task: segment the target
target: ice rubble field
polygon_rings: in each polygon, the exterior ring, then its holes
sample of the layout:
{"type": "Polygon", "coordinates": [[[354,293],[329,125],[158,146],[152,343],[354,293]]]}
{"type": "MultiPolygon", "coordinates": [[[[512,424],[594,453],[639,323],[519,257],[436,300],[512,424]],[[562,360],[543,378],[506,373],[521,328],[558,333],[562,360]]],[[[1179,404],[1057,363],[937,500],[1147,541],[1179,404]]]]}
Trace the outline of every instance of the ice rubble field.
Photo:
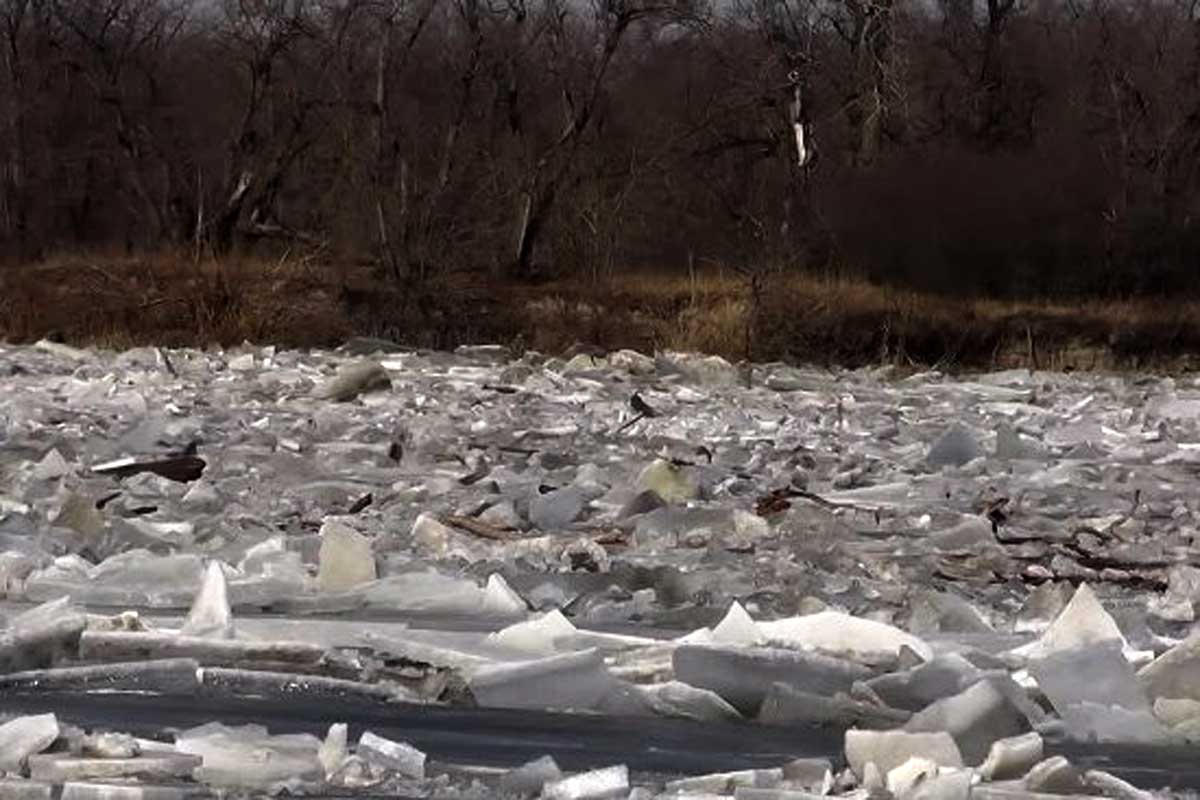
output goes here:
{"type": "Polygon", "coordinates": [[[1200,575],[1194,561],[1200,460],[1200,386],[1193,379],[1010,372],[964,377],[731,365],[717,358],[625,352],[560,360],[484,346],[447,353],[388,351],[358,340],[335,352],[82,351],[54,343],[0,347],[0,776],[0,798],[174,798],[288,793],[329,796],[780,799],[813,797],[1010,798],[1063,795],[1135,798],[1167,793],[1171,774],[1140,773],[1142,786],[1054,754],[1057,743],[1173,748],[1200,740],[1200,638],[1192,638],[1200,575]],[[699,730],[724,725],[833,732],[839,746],[826,753],[793,753],[773,767],[702,775],[648,775],[616,763],[564,774],[553,753],[514,769],[474,769],[338,720],[351,701],[389,709],[399,719],[416,705],[566,711],[583,725],[604,715],[692,720],[699,730]],[[195,702],[319,699],[329,725],[326,736],[220,722],[150,735],[75,725],[68,714],[13,712],[45,701],[124,694],[195,702]]]}

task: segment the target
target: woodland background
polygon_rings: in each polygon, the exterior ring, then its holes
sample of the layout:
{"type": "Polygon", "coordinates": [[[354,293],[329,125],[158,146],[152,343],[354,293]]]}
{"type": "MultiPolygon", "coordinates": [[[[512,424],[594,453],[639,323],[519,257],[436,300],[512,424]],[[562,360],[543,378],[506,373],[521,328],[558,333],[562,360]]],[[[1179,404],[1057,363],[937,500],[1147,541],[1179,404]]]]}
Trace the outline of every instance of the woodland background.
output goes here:
{"type": "MultiPolygon", "coordinates": [[[[699,272],[742,276],[744,315],[759,313],[766,275],[992,300],[1193,296],[1200,239],[1200,16],[1192,0],[0,0],[0,254],[9,275],[87,253],[59,282],[123,259],[231,264],[240,259],[295,259],[338,274],[345,307],[370,305],[363,292],[412,294],[471,276],[512,285],[549,280],[610,285],[646,275],[670,275],[694,304],[699,272]],[[346,280],[347,265],[370,265],[370,282],[346,280]],[[804,162],[796,149],[796,124],[804,133],[804,162]]],[[[224,284],[227,304],[237,301],[238,287],[224,284]]]]}

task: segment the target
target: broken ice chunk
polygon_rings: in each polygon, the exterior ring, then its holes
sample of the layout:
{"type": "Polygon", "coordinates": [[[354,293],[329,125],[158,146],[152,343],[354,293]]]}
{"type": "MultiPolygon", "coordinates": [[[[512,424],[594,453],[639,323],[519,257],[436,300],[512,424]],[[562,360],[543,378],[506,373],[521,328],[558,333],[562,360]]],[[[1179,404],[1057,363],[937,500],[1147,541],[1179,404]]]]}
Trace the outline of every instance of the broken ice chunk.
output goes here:
{"type": "Polygon", "coordinates": [[[1103,741],[1153,741],[1162,737],[1164,732],[1152,715],[1148,702],[1129,663],[1121,653],[1119,641],[1111,640],[1096,644],[1061,650],[1030,664],[1029,670],[1062,718],[1071,736],[1083,739],[1097,738],[1103,741]]]}
{"type": "Polygon", "coordinates": [[[1073,597],[1072,587],[1067,581],[1049,581],[1038,586],[1030,592],[1017,616],[1013,630],[1018,633],[1043,633],[1062,612],[1073,597]]]}
{"type": "Polygon", "coordinates": [[[0,725],[0,771],[17,774],[24,771],[28,757],[46,750],[59,737],[60,731],[55,714],[18,717],[0,725]]]}
{"type": "Polygon", "coordinates": [[[322,592],[336,592],[348,590],[365,583],[375,580],[377,574],[375,560],[370,540],[349,526],[335,520],[326,520],[320,529],[321,543],[319,555],[318,584],[322,592]]]}
{"type": "Polygon", "coordinates": [[[696,354],[668,351],[656,357],[656,364],[659,369],[680,372],[689,379],[704,386],[733,386],[739,381],[739,369],[721,356],[705,356],[696,354]]]}
{"type": "Polygon", "coordinates": [[[969,800],[973,795],[973,774],[967,770],[939,770],[938,773],[919,783],[909,792],[900,796],[900,800],[969,800]]]}
{"type": "Polygon", "coordinates": [[[1137,673],[1137,680],[1145,692],[1152,698],[1183,699],[1200,700],[1200,637],[1193,637],[1186,640],[1168,650],[1137,673]]]}
{"type": "Polygon", "coordinates": [[[914,592],[910,602],[912,613],[908,627],[913,634],[925,634],[939,632],[970,633],[992,634],[994,630],[981,611],[964,599],[948,592],[931,590],[914,592]]]}
{"type": "Polygon", "coordinates": [[[52,800],[56,797],[55,787],[48,783],[38,782],[16,778],[8,778],[0,777],[0,796],[8,800],[52,800]]]}
{"type": "Polygon", "coordinates": [[[489,579],[488,588],[482,588],[469,578],[457,578],[426,570],[395,575],[373,582],[365,588],[364,599],[368,606],[398,610],[512,617],[517,613],[524,613],[526,606],[515,593],[501,585],[499,575],[495,581],[489,579]]]}
{"type": "Polygon", "coordinates": [[[47,481],[56,480],[70,473],[70,466],[57,449],[51,449],[39,463],[34,467],[33,476],[36,480],[47,481]]]}
{"type": "Polygon", "coordinates": [[[529,520],[539,530],[545,532],[556,532],[566,527],[580,517],[585,503],[585,494],[579,487],[568,487],[543,494],[537,494],[531,500],[529,506],[529,520]]]}
{"type": "Polygon", "coordinates": [[[761,643],[764,637],[757,625],[740,603],[735,600],[722,620],[712,631],[712,641],[722,644],[739,645],[755,645],[761,643]]]}
{"type": "Polygon", "coordinates": [[[764,637],[771,641],[850,658],[876,658],[882,655],[895,655],[903,647],[909,647],[925,661],[933,657],[932,649],[925,642],[891,625],[834,611],[824,611],[810,615],[758,623],[757,627],[764,637]]]}
{"type": "Polygon", "coordinates": [[[206,667],[199,672],[204,692],[237,695],[247,695],[287,700],[297,695],[304,695],[310,698],[324,697],[328,700],[379,702],[416,702],[417,698],[410,690],[390,682],[372,683],[314,675],[238,668],[206,667]]]}
{"type": "Polygon", "coordinates": [[[241,372],[252,371],[255,366],[255,360],[253,352],[246,352],[229,359],[228,364],[228,368],[233,371],[241,372]]]}
{"type": "Polygon", "coordinates": [[[545,785],[542,796],[544,800],[606,800],[625,796],[629,791],[629,777],[628,768],[624,765],[620,765],[579,774],[545,785]]]}
{"type": "Polygon", "coordinates": [[[50,568],[33,572],[26,581],[26,597],[35,600],[57,599],[69,594],[76,602],[115,606],[188,607],[203,576],[203,560],[196,554],[155,555],[146,550],[139,549],[124,552],[110,557],[93,567],[70,557],[58,558],[50,568]]]}
{"type": "Polygon", "coordinates": [[[320,661],[327,651],[321,646],[305,642],[218,639],[188,636],[165,632],[113,631],[88,630],[81,635],[79,653],[81,659],[97,661],[129,661],[153,658],[193,658],[203,665],[244,665],[255,662],[312,667],[320,661]]]}
{"type": "Polygon", "coordinates": [[[1163,724],[1173,729],[1183,726],[1191,727],[1200,725],[1200,701],[1189,699],[1176,699],[1158,698],[1154,700],[1153,711],[1155,718],[1163,724]]]}
{"type": "Polygon", "coordinates": [[[1160,743],[1166,739],[1167,733],[1149,710],[1133,710],[1120,706],[1084,701],[1065,708],[1061,714],[1067,733],[1073,737],[1084,741],[1117,742],[1160,743]]]}
{"type": "Polygon", "coordinates": [[[725,795],[734,792],[738,787],[772,788],[779,787],[783,779],[783,768],[743,770],[734,772],[715,773],[679,779],[668,782],[665,787],[668,793],[688,795],[697,794],[725,795]]]}
{"type": "Polygon", "coordinates": [[[203,764],[199,757],[175,753],[156,753],[120,759],[73,756],[67,753],[54,753],[29,757],[32,778],[62,783],[71,780],[93,780],[166,779],[190,778],[195,770],[203,764]]]}
{"type": "Polygon", "coordinates": [[[940,766],[961,768],[963,764],[961,753],[950,734],[944,732],[932,733],[915,733],[904,731],[870,731],[850,730],[845,733],[845,756],[852,770],[861,780],[868,764],[872,763],[885,774],[914,757],[927,759],[940,766]]]}
{"type": "Polygon", "coordinates": [[[886,778],[875,762],[867,762],[864,767],[864,773],[861,780],[861,788],[865,790],[869,795],[874,794],[881,793],[886,790],[886,778]]]}
{"type": "Polygon", "coordinates": [[[194,541],[195,529],[194,523],[186,521],[178,522],[156,522],[135,518],[116,520],[113,524],[115,533],[133,543],[145,541],[148,547],[158,548],[164,545],[173,549],[182,549],[190,547],[194,541]]]}
{"type": "Polygon", "coordinates": [[[508,500],[502,500],[490,506],[477,516],[479,520],[502,530],[515,530],[521,527],[523,522],[512,501],[508,500]]]}
{"type": "Polygon", "coordinates": [[[355,753],[372,763],[410,778],[424,779],[426,754],[405,743],[391,741],[368,731],[361,735],[355,753]]]}
{"type": "Polygon", "coordinates": [[[1056,710],[1061,714],[1070,706],[1082,702],[1090,702],[1121,706],[1133,710],[1147,710],[1149,705],[1131,665],[1123,655],[1119,641],[1110,640],[1087,645],[1056,650],[1043,658],[1030,662],[1028,669],[1056,710]]]}
{"type": "Polygon", "coordinates": [[[420,513],[414,522],[410,531],[410,536],[413,542],[428,551],[439,554],[449,554],[451,550],[457,546],[455,532],[432,514],[426,513],[420,513]]]}
{"type": "Polygon", "coordinates": [[[0,631],[0,673],[48,667],[66,657],[74,656],[78,649],[79,639],[86,625],[86,616],[65,597],[38,606],[17,616],[6,630],[0,631]]]}
{"type": "MultiPolygon", "coordinates": [[[[993,742],[1027,732],[1031,728],[1028,719],[1009,699],[1010,695],[1000,690],[992,680],[984,679],[959,694],[939,701],[918,713],[905,725],[905,730],[916,732],[946,731],[953,737],[966,764],[978,765],[985,759],[993,742]]],[[[1019,687],[1012,685],[1012,690],[1019,693],[1019,687]]]]}
{"type": "Polygon", "coordinates": [[[770,648],[746,649],[710,646],[680,645],[673,654],[673,665],[676,677],[687,684],[714,691],[745,715],[754,716],[773,684],[779,682],[814,693],[829,694],[848,691],[854,682],[869,677],[871,673],[867,668],[850,661],[817,654],[770,648]]]}
{"type": "Polygon", "coordinates": [[[1031,769],[1023,781],[1026,789],[1032,792],[1067,795],[1087,793],[1079,772],[1065,756],[1056,756],[1040,762],[1031,769]]]}
{"type": "Polygon", "coordinates": [[[135,785],[94,781],[72,781],[63,784],[61,794],[57,800],[191,800],[194,796],[192,787],[176,785],[141,784],[135,785]]]}
{"type": "Polygon", "coordinates": [[[203,765],[195,770],[196,780],[213,785],[262,789],[276,783],[293,779],[318,780],[324,776],[318,756],[321,741],[311,734],[270,735],[265,727],[257,725],[228,727],[220,723],[210,723],[178,733],[176,737],[176,752],[202,757],[203,765]]]}
{"type": "Polygon", "coordinates": [[[931,533],[925,539],[928,546],[942,554],[968,554],[977,553],[983,550],[996,547],[996,542],[988,521],[978,517],[970,517],[949,528],[931,533]]]}
{"type": "Polygon", "coordinates": [[[182,628],[183,635],[226,639],[232,638],[234,634],[232,615],[227,596],[227,589],[225,575],[219,562],[213,560],[208,566],[203,583],[190,610],[182,628]]]}
{"type": "Polygon", "coordinates": [[[689,477],[684,469],[664,459],[656,459],[639,474],[636,483],[637,490],[641,492],[652,491],[665,502],[671,504],[683,503],[697,498],[699,493],[698,487],[689,477]]]}
{"type": "Polygon", "coordinates": [[[970,431],[961,425],[956,425],[945,432],[933,444],[926,458],[928,464],[936,470],[946,466],[961,466],[984,455],[983,449],[970,431]]]}
{"type": "Polygon", "coordinates": [[[229,595],[233,604],[244,604],[262,607],[273,605],[279,600],[294,599],[311,594],[316,583],[303,563],[301,553],[286,549],[281,537],[275,537],[250,549],[239,564],[240,575],[229,582],[229,595]]]}
{"type": "Polygon", "coordinates": [[[1017,649],[1013,653],[1031,658],[1037,658],[1056,651],[1112,640],[1119,641],[1124,649],[1128,645],[1114,619],[1103,607],[1088,584],[1082,582],[1071,600],[1039,640],[1017,649]]]}
{"type": "Polygon", "coordinates": [[[611,561],[605,548],[588,536],[582,536],[564,545],[561,554],[559,561],[568,571],[576,571],[583,570],[596,573],[608,573],[611,568],[611,561]]]}
{"type": "Polygon", "coordinates": [[[103,732],[84,736],[80,744],[82,754],[105,759],[126,759],[135,757],[141,753],[141,748],[136,738],[126,734],[107,732],[103,732]]]}
{"type": "Polygon", "coordinates": [[[200,479],[191,485],[180,501],[184,507],[196,511],[216,511],[222,506],[222,500],[216,489],[207,481],[200,479]]]}
{"type": "Polygon", "coordinates": [[[843,728],[892,729],[902,727],[913,716],[909,712],[854,700],[842,694],[829,697],[799,690],[784,684],[774,684],[760,708],[758,718],[762,723],[779,725],[799,722],[835,726],[843,728]]]}
{"type": "Polygon", "coordinates": [[[917,786],[938,776],[939,766],[931,760],[914,756],[886,773],[886,784],[888,791],[897,798],[908,798],[917,786]]]}
{"type": "Polygon", "coordinates": [[[649,513],[663,507],[666,503],[654,490],[641,491],[624,501],[616,515],[616,519],[625,520],[640,515],[649,513]]]}
{"type": "Polygon", "coordinates": [[[0,553],[0,598],[18,596],[22,593],[24,579],[39,565],[39,560],[32,556],[13,551],[0,553]]]}
{"type": "Polygon", "coordinates": [[[364,361],[345,365],[338,370],[334,377],[317,390],[316,397],[342,402],[351,400],[365,393],[390,387],[391,383],[387,370],[379,363],[372,361],[364,361]]]}
{"type": "Polygon", "coordinates": [[[997,459],[1004,460],[1013,460],[1036,459],[1042,455],[1039,448],[1031,441],[1026,441],[1010,424],[1002,423],[997,428],[994,454],[997,459]]]}
{"type": "Polygon", "coordinates": [[[789,784],[819,795],[829,795],[833,782],[832,772],[833,768],[830,760],[826,758],[799,758],[784,764],[782,768],[783,780],[789,784]]]}
{"type": "Polygon", "coordinates": [[[52,518],[52,522],[56,525],[74,530],[88,542],[92,542],[98,539],[104,532],[104,518],[95,506],[95,502],[75,492],[66,492],[63,496],[57,512],[52,518]]]}
{"type": "Polygon", "coordinates": [[[287,552],[284,537],[280,536],[275,536],[258,543],[247,549],[237,565],[239,571],[249,574],[262,571],[266,565],[282,553],[287,552]]]}
{"type": "Polygon", "coordinates": [[[1152,597],[1149,604],[1149,611],[1156,616],[1171,621],[1190,622],[1195,619],[1195,603],[1200,600],[1200,569],[1189,565],[1176,565],[1168,572],[1168,589],[1164,595],[1152,597]]]}
{"type": "Polygon", "coordinates": [[[199,663],[192,659],[163,659],[130,663],[105,664],[26,671],[0,675],[0,692],[37,689],[44,691],[138,691],[168,694],[193,694],[199,687],[199,663]]]}
{"type": "Polygon", "coordinates": [[[701,721],[722,721],[741,720],[741,715],[716,693],[677,681],[671,681],[666,683],[638,687],[652,710],[662,716],[691,719],[701,721]]]}
{"type": "Polygon", "coordinates": [[[547,707],[562,709],[586,709],[594,707],[615,686],[615,680],[607,670],[601,657],[595,649],[554,656],[534,661],[514,662],[481,667],[469,677],[468,684],[478,703],[485,707],[542,709],[547,707]]]}
{"type": "Polygon", "coordinates": [[[1099,770],[1088,770],[1082,775],[1085,786],[1104,797],[1122,800],[1152,800],[1156,797],[1154,793],[1140,789],[1125,781],[1109,773],[1099,770]]]}
{"type": "Polygon", "coordinates": [[[514,616],[527,612],[529,607],[525,601],[508,583],[500,573],[493,573],[488,579],[483,592],[482,605],[483,614],[498,616],[514,616]]]}
{"type": "Polygon", "coordinates": [[[511,625],[495,633],[489,635],[489,640],[516,651],[540,655],[551,655],[558,652],[557,642],[568,640],[578,632],[576,627],[557,609],[542,615],[511,625]]]}
{"type": "Polygon", "coordinates": [[[501,777],[499,785],[502,793],[523,796],[532,796],[541,794],[546,784],[553,783],[561,780],[563,776],[561,771],[552,757],[547,755],[523,765],[507,773],[501,777]]]}
{"type": "Polygon", "coordinates": [[[609,354],[608,359],[609,365],[617,369],[623,369],[634,375],[650,375],[656,370],[656,363],[654,359],[634,350],[628,349],[622,349],[609,354]]]}
{"type": "Polygon", "coordinates": [[[331,725],[318,751],[318,757],[327,779],[336,773],[348,756],[348,727],[346,723],[336,723],[331,725]]]}
{"type": "MultiPolygon", "coordinates": [[[[818,800],[831,793],[827,792],[777,788],[764,789],[752,787],[737,787],[733,795],[733,800],[818,800]]],[[[681,800],[726,800],[730,795],[704,795],[687,795],[681,796],[681,800]]],[[[859,794],[863,798],[871,797],[870,791],[864,787],[859,793],[843,796],[849,799],[858,800],[859,794]]],[[[634,800],[631,794],[630,800],[634,800]]]]}
{"type": "Polygon", "coordinates": [[[593,710],[605,715],[628,718],[653,715],[654,711],[649,706],[648,698],[637,686],[618,680],[614,680],[612,687],[595,705],[593,710]]]}
{"type": "Polygon", "coordinates": [[[461,650],[429,643],[406,636],[386,636],[367,633],[363,635],[364,641],[377,653],[408,661],[417,662],[435,667],[457,670],[465,673],[492,662],[492,658],[461,650]]]}
{"type": "Polygon", "coordinates": [[[986,781],[994,781],[1018,778],[1025,774],[1043,758],[1044,746],[1042,736],[1034,731],[1021,736],[1003,739],[992,743],[987,757],[979,769],[980,776],[986,781]]]}
{"type": "Polygon", "coordinates": [[[560,369],[561,374],[567,376],[584,374],[601,369],[607,365],[607,360],[605,356],[586,353],[578,353],[570,358],[560,369]]]}

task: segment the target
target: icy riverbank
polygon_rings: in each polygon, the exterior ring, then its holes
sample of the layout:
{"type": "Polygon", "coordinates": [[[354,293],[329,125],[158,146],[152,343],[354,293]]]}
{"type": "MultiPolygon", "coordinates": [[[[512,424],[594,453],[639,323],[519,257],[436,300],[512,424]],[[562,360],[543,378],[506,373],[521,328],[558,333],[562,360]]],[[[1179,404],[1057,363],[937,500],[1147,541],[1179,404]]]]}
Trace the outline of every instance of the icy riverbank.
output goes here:
{"type": "Polygon", "coordinates": [[[1195,559],[1200,390],[1190,379],[1007,373],[958,378],[873,371],[831,372],[762,364],[748,371],[708,357],[622,353],[560,361],[484,347],[445,353],[380,352],[360,341],[338,352],[79,351],[53,344],[0,348],[0,614],[0,713],[7,694],[22,715],[0,731],[7,792],[73,785],[70,796],[175,797],[224,789],[488,797],[498,792],[579,798],[637,795],[773,797],[889,791],[898,797],[1012,797],[1026,791],[1132,797],[1136,791],[1109,776],[1048,757],[1058,741],[1179,748],[1200,737],[1200,648],[1191,637],[1200,581],[1195,559]],[[78,730],[56,717],[28,716],[40,691],[46,698],[114,691],[214,703],[325,698],[334,725],[339,704],[526,709],[825,731],[839,744],[831,753],[781,753],[778,767],[720,777],[648,780],[610,763],[575,778],[544,762],[514,774],[425,773],[425,755],[402,742],[334,727],[319,735],[211,724],[135,740],[120,730],[78,730]],[[104,795],[97,781],[142,793],[104,795]]]}

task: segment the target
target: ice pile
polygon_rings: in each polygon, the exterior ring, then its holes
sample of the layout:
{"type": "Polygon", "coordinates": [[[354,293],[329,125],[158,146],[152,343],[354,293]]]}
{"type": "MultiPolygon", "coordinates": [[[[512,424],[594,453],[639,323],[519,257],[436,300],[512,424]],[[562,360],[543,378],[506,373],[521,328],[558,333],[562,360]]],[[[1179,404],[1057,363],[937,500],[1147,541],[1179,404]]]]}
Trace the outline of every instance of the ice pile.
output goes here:
{"type": "MultiPolygon", "coordinates": [[[[181,630],[150,630],[132,613],[113,618],[87,615],[57,600],[16,617],[10,631],[40,645],[42,668],[0,674],[0,691],[42,695],[98,689],[175,697],[323,697],[380,703],[462,703],[500,709],[543,709],[684,718],[712,725],[751,719],[762,725],[813,726],[844,732],[844,772],[833,759],[819,781],[807,770],[801,778],[785,779],[797,766],[681,779],[656,788],[669,796],[785,797],[789,792],[887,790],[897,797],[1021,796],[1020,792],[1110,795],[1143,797],[1112,774],[1076,769],[1046,746],[1064,740],[1174,744],[1191,742],[1200,723],[1195,674],[1200,656],[1194,639],[1181,642],[1158,657],[1130,649],[1118,626],[1084,583],[1038,639],[1003,652],[990,652],[958,643],[942,648],[887,624],[830,611],[759,623],[737,602],[715,628],[702,628],[672,640],[580,630],[558,611],[532,617],[480,638],[402,630],[367,637],[375,667],[369,670],[349,648],[245,637],[228,609],[222,570],[210,568],[181,630]],[[424,695],[387,677],[393,660],[428,669],[420,683],[437,687],[424,695]],[[446,681],[427,681],[440,671],[446,681]]],[[[272,734],[260,726],[228,726],[215,722],[178,733],[172,747],[103,731],[73,744],[52,714],[15,719],[0,728],[0,760],[13,786],[63,785],[150,776],[194,781],[205,786],[316,792],[327,785],[353,792],[427,780],[424,752],[365,731],[351,754],[345,725],[334,725],[323,740],[307,734],[272,734]]],[[[525,788],[537,777],[543,797],[625,797],[633,784],[625,765],[564,778],[541,763],[506,779],[525,788]]]]}
{"type": "MultiPolygon", "coordinates": [[[[578,799],[638,795],[773,797],[888,791],[899,797],[1013,796],[1022,791],[1133,796],[1116,779],[1062,762],[1060,743],[1168,747],[1200,739],[1200,570],[1193,561],[1200,423],[1187,413],[1200,397],[1195,380],[1013,372],[959,378],[883,370],[829,371],[768,364],[746,371],[717,359],[674,353],[551,358],[486,346],[449,353],[409,352],[358,341],[337,352],[76,351],[48,345],[0,348],[0,699],[100,691],[197,698],[330,698],[402,709],[424,704],[684,720],[706,725],[809,726],[842,739],[838,752],[798,753],[777,768],[656,784],[617,764],[570,776],[541,761],[505,777],[516,793],[578,799]]],[[[146,773],[205,785],[330,786],[349,793],[395,779],[430,788],[419,746],[334,728],[325,737],[224,725],[217,719],[162,748],[94,731],[92,750],[164,759],[146,773]]],[[[60,783],[130,776],[38,761],[84,741],[41,717],[26,722],[34,752],[13,746],[5,772],[60,783]]]]}
{"type": "Polygon", "coordinates": [[[324,740],[308,734],[272,734],[260,725],[226,726],[216,722],[176,733],[171,741],[138,738],[122,733],[84,731],[60,723],[53,714],[14,718],[0,725],[0,769],[0,796],[7,798],[41,797],[114,798],[184,798],[225,796],[231,790],[274,796],[282,792],[319,795],[333,788],[394,795],[421,789],[425,781],[425,755],[408,745],[365,731],[353,747],[348,746],[346,724],[333,724],[324,740]]]}

